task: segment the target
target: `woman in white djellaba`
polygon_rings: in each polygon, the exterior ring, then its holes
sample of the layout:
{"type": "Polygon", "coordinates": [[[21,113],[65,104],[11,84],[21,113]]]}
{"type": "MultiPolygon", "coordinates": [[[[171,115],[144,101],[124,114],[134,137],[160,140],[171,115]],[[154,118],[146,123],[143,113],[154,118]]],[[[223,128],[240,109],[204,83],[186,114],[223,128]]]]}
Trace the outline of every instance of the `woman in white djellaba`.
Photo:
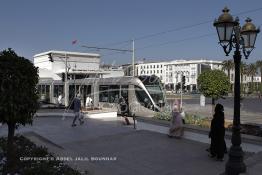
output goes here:
{"type": "Polygon", "coordinates": [[[168,135],[170,137],[181,138],[183,136],[184,132],[183,121],[182,117],[180,113],[177,105],[174,105],[173,108],[171,116],[171,120],[170,127],[168,135]]]}

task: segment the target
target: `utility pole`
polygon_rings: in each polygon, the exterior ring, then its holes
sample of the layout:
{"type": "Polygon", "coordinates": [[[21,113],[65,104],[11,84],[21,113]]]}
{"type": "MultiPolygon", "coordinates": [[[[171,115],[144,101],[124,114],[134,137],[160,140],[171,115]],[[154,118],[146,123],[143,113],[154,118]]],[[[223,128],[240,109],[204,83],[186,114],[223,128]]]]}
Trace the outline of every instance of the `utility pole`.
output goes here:
{"type": "Polygon", "coordinates": [[[182,102],[183,98],[182,99],[183,95],[183,73],[181,70],[181,95],[180,106],[180,110],[181,110],[183,106],[182,102]]]}
{"type": "Polygon", "coordinates": [[[67,67],[68,62],[67,58],[67,54],[65,52],[65,83],[64,87],[65,97],[65,107],[68,107],[69,105],[69,95],[68,80],[68,65],[67,67]]]}
{"type": "Polygon", "coordinates": [[[132,41],[132,60],[133,74],[133,78],[135,75],[135,52],[134,39],[132,41]]]}

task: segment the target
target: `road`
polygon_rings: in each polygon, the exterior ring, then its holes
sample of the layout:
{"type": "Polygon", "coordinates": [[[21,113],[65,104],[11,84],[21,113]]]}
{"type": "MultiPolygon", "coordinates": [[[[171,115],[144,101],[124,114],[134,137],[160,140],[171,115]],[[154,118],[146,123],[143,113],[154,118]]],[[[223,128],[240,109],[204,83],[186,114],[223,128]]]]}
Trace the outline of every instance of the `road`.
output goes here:
{"type": "MultiPolygon", "coordinates": [[[[262,126],[262,99],[247,97],[246,97],[242,100],[241,105],[241,122],[244,123],[250,123],[260,125],[262,126]]],[[[200,98],[198,97],[190,98],[186,97],[188,98],[183,99],[183,107],[184,111],[192,114],[197,115],[204,117],[212,117],[212,111],[211,100],[210,98],[206,98],[206,105],[203,107],[200,106],[200,98]]],[[[221,103],[224,107],[225,111],[225,118],[229,120],[233,120],[233,115],[234,109],[233,111],[234,105],[234,98],[232,97],[226,97],[228,98],[218,100],[217,103],[221,103]]],[[[172,104],[174,100],[169,99],[168,102],[172,107],[172,104]]]]}
{"type": "MultiPolygon", "coordinates": [[[[262,99],[247,97],[246,97],[242,100],[241,109],[242,110],[248,112],[262,113],[262,99]]],[[[231,108],[233,109],[234,105],[234,98],[232,97],[227,97],[224,99],[220,99],[216,102],[222,104],[224,107],[231,108]]],[[[200,104],[200,98],[198,97],[194,97],[196,98],[184,99],[183,100],[183,104],[200,104]]],[[[206,104],[209,105],[211,104],[211,98],[206,98],[206,104]]],[[[173,101],[169,99],[168,102],[173,101]]]]}

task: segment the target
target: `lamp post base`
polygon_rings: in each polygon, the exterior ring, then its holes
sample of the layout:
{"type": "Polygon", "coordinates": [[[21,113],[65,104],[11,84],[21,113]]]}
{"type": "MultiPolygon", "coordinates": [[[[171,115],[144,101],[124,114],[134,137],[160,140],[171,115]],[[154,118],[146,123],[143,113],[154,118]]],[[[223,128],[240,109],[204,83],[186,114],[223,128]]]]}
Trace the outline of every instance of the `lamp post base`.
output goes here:
{"type": "Polygon", "coordinates": [[[226,164],[226,170],[225,174],[228,175],[239,175],[241,173],[245,173],[246,171],[246,166],[243,161],[243,152],[241,146],[236,146],[232,145],[229,152],[229,159],[227,163],[226,164]]]}

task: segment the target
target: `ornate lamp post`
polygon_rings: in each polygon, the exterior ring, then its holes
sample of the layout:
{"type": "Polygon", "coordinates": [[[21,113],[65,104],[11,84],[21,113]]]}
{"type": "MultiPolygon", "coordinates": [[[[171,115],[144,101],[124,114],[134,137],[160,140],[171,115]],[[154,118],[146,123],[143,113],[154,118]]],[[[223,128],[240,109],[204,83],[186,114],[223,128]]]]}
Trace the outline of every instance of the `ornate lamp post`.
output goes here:
{"type": "Polygon", "coordinates": [[[223,14],[219,16],[218,20],[214,20],[214,25],[217,30],[220,45],[222,46],[227,57],[233,48],[235,48],[234,55],[233,55],[235,67],[235,75],[234,98],[234,111],[233,128],[231,141],[232,145],[229,152],[229,159],[226,164],[225,173],[228,175],[238,175],[246,171],[246,167],[243,161],[243,151],[241,147],[240,122],[240,73],[241,53],[241,49],[243,53],[247,60],[251,52],[254,48],[255,43],[257,34],[260,30],[256,28],[254,24],[252,23],[250,18],[247,18],[246,22],[241,29],[238,17],[236,17],[234,21],[233,17],[229,14],[229,10],[226,6],[223,10],[223,14]]]}

